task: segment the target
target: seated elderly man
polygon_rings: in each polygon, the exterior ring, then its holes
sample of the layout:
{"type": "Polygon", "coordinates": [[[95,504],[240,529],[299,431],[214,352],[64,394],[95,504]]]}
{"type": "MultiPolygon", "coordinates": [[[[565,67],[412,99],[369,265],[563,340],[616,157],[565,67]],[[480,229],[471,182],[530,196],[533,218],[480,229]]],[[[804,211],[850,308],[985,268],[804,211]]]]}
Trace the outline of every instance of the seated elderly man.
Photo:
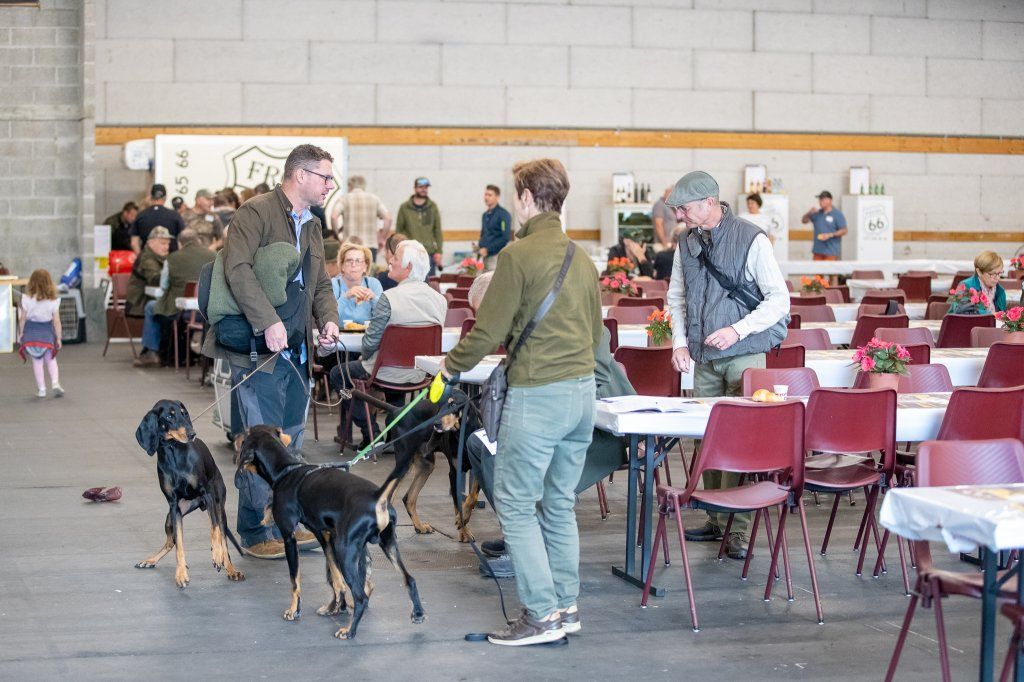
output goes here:
{"type": "MultiPolygon", "coordinates": [[[[389,275],[398,285],[382,293],[373,308],[362,342],[362,358],[333,368],[330,373],[332,385],[339,390],[351,388],[350,379],[368,379],[372,373],[385,328],[389,325],[443,325],[447,311],[447,300],[425,282],[430,266],[430,258],[422,244],[414,240],[405,240],[398,245],[389,265],[389,275]]],[[[382,367],[377,378],[391,384],[414,384],[422,381],[426,374],[420,370],[382,367]]],[[[371,440],[362,401],[350,400],[347,408],[352,410],[352,420],[360,427],[364,447],[371,440]]],[[[392,404],[401,404],[402,394],[385,391],[385,399],[392,404]]],[[[339,427],[339,439],[345,439],[342,423],[339,427]]]]}
{"type": "MultiPolygon", "coordinates": [[[[165,227],[157,226],[151,231],[145,244],[134,263],[128,283],[126,294],[126,315],[134,317],[151,316],[154,300],[145,291],[146,287],[159,287],[164,264],[170,250],[171,234],[165,227]]],[[[144,348],[139,360],[144,358],[147,363],[152,363],[144,348]]]]}
{"type": "MultiPolygon", "coordinates": [[[[575,490],[577,494],[589,488],[619,468],[626,460],[627,440],[594,428],[593,437],[587,451],[583,470],[575,490]]],[[[615,396],[632,395],[636,393],[610,351],[610,335],[608,329],[603,329],[601,342],[595,351],[595,371],[596,393],[598,399],[615,396]]],[[[494,476],[494,455],[487,447],[484,441],[486,437],[481,429],[470,436],[466,442],[468,460],[485,496],[493,508],[492,488],[494,476]]],[[[482,542],[481,549],[488,558],[488,562],[496,577],[509,578],[516,576],[512,560],[506,549],[504,539],[482,542]]],[[[493,271],[477,276],[468,294],[470,303],[476,309],[482,301],[489,285],[493,271]]],[[[480,571],[486,572],[482,565],[480,571]]]]}
{"type": "Polygon", "coordinates": [[[213,237],[203,240],[195,229],[187,228],[178,235],[179,250],[168,255],[163,264],[160,286],[164,293],[160,299],[147,302],[145,306],[145,318],[142,337],[143,351],[133,365],[137,367],[151,367],[160,365],[159,353],[162,339],[167,328],[179,313],[176,304],[176,299],[184,296],[186,284],[198,281],[202,267],[216,258],[216,249],[221,241],[213,237]]]}

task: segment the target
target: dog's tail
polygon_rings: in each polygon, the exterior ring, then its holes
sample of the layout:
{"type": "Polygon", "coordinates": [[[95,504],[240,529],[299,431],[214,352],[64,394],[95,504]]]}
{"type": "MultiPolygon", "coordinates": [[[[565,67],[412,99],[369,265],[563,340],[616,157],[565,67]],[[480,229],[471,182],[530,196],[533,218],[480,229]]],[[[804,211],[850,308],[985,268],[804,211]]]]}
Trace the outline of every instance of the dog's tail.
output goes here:
{"type": "Polygon", "coordinates": [[[239,543],[228,526],[225,519],[222,523],[222,530],[225,536],[227,537],[238,552],[240,556],[244,556],[244,553],[239,543]]]}
{"type": "Polygon", "coordinates": [[[374,512],[378,531],[382,531],[390,524],[390,499],[400,479],[389,476],[387,481],[378,490],[376,494],[376,501],[374,507],[374,512]]]}

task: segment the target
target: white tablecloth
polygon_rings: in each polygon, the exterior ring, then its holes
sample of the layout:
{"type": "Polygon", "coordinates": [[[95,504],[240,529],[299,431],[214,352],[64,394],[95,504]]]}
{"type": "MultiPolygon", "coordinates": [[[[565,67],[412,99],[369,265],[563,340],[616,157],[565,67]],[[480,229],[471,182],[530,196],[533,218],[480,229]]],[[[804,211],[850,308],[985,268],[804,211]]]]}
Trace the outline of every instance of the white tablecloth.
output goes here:
{"type": "MultiPolygon", "coordinates": [[[[849,279],[845,282],[849,288],[851,300],[856,301],[861,300],[866,292],[871,289],[893,289],[898,287],[898,280],[894,278],[887,278],[885,279],[849,279]]],[[[931,279],[931,290],[933,294],[948,294],[952,284],[952,277],[936,277],[931,279]]]]}
{"type": "Polygon", "coordinates": [[[178,310],[187,311],[199,310],[198,298],[194,297],[179,297],[175,299],[175,303],[178,310]]]}
{"type": "Polygon", "coordinates": [[[933,271],[940,274],[952,275],[959,271],[973,271],[973,261],[909,259],[903,260],[869,261],[815,261],[811,260],[787,261],[780,261],[779,265],[784,275],[842,274],[849,275],[855,270],[881,270],[887,278],[912,270],[917,271],[933,271]]]}
{"type": "Polygon", "coordinates": [[[915,540],[942,541],[953,552],[970,552],[983,545],[994,551],[1024,548],[1024,484],[991,486],[964,486],[892,489],[886,494],[880,513],[880,521],[884,526],[900,536],[915,540]]]}
{"type": "Polygon", "coordinates": [[[159,287],[148,286],[144,288],[146,296],[151,298],[158,299],[163,296],[164,290],[159,287]]]}
{"type": "MultiPolygon", "coordinates": [[[[856,321],[859,303],[843,303],[841,304],[828,304],[833,311],[837,322],[847,322],[856,321]]],[[[927,305],[924,303],[909,303],[905,305],[906,312],[910,320],[923,320],[925,316],[927,305]]],[[[793,306],[790,311],[799,313],[799,307],[793,306]]]]}
{"type": "MultiPolygon", "coordinates": [[[[820,385],[826,387],[849,387],[853,385],[857,369],[851,365],[853,350],[830,350],[828,351],[807,351],[805,357],[805,366],[812,369],[816,372],[820,385]]],[[[942,364],[948,369],[954,386],[975,386],[980,375],[988,350],[983,348],[971,349],[931,349],[931,360],[932,364],[942,364]]]]}
{"type": "MultiPolygon", "coordinates": [[[[821,328],[826,330],[833,345],[849,344],[852,338],[856,322],[803,322],[801,327],[805,329],[821,328]]],[[[932,333],[933,339],[937,342],[941,321],[937,320],[916,320],[909,326],[928,328],[932,333]]]]}
{"type": "MultiPolygon", "coordinates": [[[[724,400],[745,400],[734,398],[664,398],[659,400],[685,410],[684,412],[634,412],[618,414],[613,405],[605,401],[598,401],[596,427],[620,435],[631,434],[649,434],[695,438],[703,438],[710,415],[712,404],[724,400]]],[[[897,440],[901,442],[933,439],[937,435],[950,394],[906,394],[899,397],[897,417],[897,440]]]]}

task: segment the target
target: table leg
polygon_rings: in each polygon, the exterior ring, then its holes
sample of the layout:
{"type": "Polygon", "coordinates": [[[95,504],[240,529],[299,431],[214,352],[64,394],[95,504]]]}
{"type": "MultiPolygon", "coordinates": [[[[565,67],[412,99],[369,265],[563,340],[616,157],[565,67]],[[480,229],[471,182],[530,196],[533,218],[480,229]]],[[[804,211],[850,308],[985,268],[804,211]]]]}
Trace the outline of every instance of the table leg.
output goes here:
{"type": "MultiPolygon", "coordinates": [[[[627,504],[625,563],[623,567],[612,566],[612,574],[639,588],[643,588],[646,574],[638,570],[636,558],[636,543],[638,512],[638,488],[639,472],[641,465],[639,457],[639,434],[630,434],[627,504]]],[[[650,502],[648,498],[647,509],[648,517],[644,533],[644,541],[641,547],[642,556],[641,563],[645,568],[648,564],[651,543],[650,502]]],[[[653,472],[649,469],[645,476],[645,495],[649,487],[653,491],[653,472]]],[[[665,590],[653,585],[650,592],[656,596],[664,596],[665,590]]],[[[648,450],[646,461],[653,461],[653,450],[648,450]]],[[[648,437],[649,441],[653,441],[653,437],[648,437]]]]}
{"type": "Polygon", "coordinates": [[[641,543],[641,567],[640,576],[645,577],[647,574],[651,557],[652,534],[652,520],[653,514],[652,509],[656,500],[654,493],[655,447],[655,437],[647,434],[645,444],[643,503],[640,508],[644,510],[642,545],[641,543]]]}
{"type": "Polygon", "coordinates": [[[988,682],[993,679],[994,669],[994,657],[995,629],[997,581],[996,554],[986,548],[982,548],[982,561],[984,572],[982,607],[982,625],[980,655],[980,670],[979,679],[983,682],[988,682]]]}

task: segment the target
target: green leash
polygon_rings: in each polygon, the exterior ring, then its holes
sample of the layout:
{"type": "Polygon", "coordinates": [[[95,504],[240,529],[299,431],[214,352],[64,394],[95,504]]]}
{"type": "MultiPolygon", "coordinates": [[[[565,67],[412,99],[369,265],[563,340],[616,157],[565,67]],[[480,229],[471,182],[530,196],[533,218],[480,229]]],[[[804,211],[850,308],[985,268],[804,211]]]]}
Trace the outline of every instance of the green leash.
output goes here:
{"type": "Polygon", "coordinates": [[[350,466],[366,458],[368,454],[374,447],[392,428],[396,424],[428,394],[430,388],[425,388],[416,395],[414,399],[399,412],[370,443],[366,446],[351,460],[347,464],[350,466]]]}

